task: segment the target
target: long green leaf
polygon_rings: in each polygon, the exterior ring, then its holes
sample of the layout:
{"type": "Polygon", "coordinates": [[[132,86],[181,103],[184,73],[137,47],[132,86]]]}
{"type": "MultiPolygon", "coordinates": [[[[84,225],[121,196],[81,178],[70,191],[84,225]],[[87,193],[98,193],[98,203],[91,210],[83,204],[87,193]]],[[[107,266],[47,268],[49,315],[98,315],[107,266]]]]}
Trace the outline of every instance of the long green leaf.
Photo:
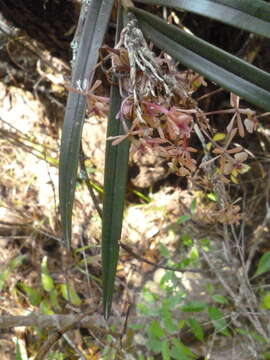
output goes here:
{"type": "MultiPolygon", "coordinates": [[[[60,209],[64,235],[64,240],[69,248],[71,244],[72,224],[72,213],[77,173],[80,145],[86,106],[86,100],[84,95],[70,91],[68,97],[62,134],[60,155],[59,174],[59,189],[60,209]]],[[[82,14],[83,18],[80,18],[82,25],[80,41],[72,76],[72,86],[76,88],[78,80],[82,85],[87,81],[91,84],[94,69],[96,65],[98,58],[99,49],[102,43],[104,35],[106,31],[114,0],[92,0],[89,5],[85,2],[82,8],[82,14]]]]}
{"type": "MultiPolygon", "coordinates": [[[[129,142],[127,139],[114,147],[110,141],[107,142],[106,147],[104,181],[103,214],[102,225],[102,258],[103,280],[103,300],[104,316],[106,319],[109,317],[111,308],[117,264],[119,252],[119,241],[121,237],[122,224],[124,204],[126,184],[128,168],[129,146],[129,142]]],[[[118,85],[112,85],[111,91],[109,116],[108,120],[107,137],[120,135],[124,133],[121,122],[117,116],[120,110],[122,100],[119,91],[118,85]]],[[[122,26],[122,21],[121,10],[119,7],[116,42],[119,37],[122,26]]],[[[116,82],[116,77],[113,82],[116,82]]]]}
{"type": "MultiPolygon", "coordinates": [[[[144,11],[138,9],[136,10],[141,18],[158,30],[181,45],[227,70],[259,86],[268,91],[270,91],[270,74],[250,64],[235,56],[230,54],[223,50],[211,44],[172,25],[168,25],[165,21],[144,11]]],[[[270,28],[270,18],[269,20],[269,30],[270,28]]]]}
{"type": "Polygon", "coordinates": [[[191,12],[237,27],[247,31],[270,38],[269,24],[270,14],[270,4],[260,0],[181,0],[134,0],[136,1],[149,4],[157,4],[191,12]]]}
{"type": "Polygon", "coordinates": [[[194,36],[188,34],[172,25],[168,25],[165,21],[142,10],[135,8],[131,11],[134,11],[138,18],[140,26],[147,37],[151,39],[157,46],[188,67],[200,73],[208,79],[218,84],[224,88],[237,94],[252,103],[269,111],[270,109],[270,75],[267,73],[213,46],[194,36]]]}

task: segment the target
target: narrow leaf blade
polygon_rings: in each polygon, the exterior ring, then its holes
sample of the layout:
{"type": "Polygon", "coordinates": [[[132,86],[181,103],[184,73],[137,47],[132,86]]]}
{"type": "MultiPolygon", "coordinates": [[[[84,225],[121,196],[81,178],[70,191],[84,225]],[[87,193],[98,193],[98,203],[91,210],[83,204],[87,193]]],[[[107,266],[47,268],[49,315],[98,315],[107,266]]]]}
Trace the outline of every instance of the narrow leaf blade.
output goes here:
{"type": "MultiPolygon", "coordinates": [[[[160,32],[162,28],[161,23],[165,24],[168,28],[172,27],[175,32],[180,33],[180,30],[163,22],[162,20],[149,14],[142,10],[134,9],[135,12],[139,20],[139,24],[145,35],[153,41],[157,47],[163,50],[188,67],[201,74],[210,80],[218,84],[222,87],[236,94],[250,102],[268,111],[270,110],[270,92],[255,84],[252,79],[248,80],[242,78],[241,76],[230,71],[231,66],[228,64],[228,70],[216,62],[219,62],[218,57],[213,60],[196,53],[188,48],[186,41],[184,45],[180,44],[181,40],[180,37],[176,39],[175,33],[172,37],[167,36],[160,32]],[[155,27],[159,27],[159,29],[152,27],[150,24],[154,17],[156,22],[155,27]],[[144,13],[143,18],[141,15],[144,13]]],[[[232,55],[227,56],[226,53],[222,56],[229,61],[229,63],[233,62],[232,55]]],[[[189,39],[190,44],[195,41],[193,37],[189,39]]],[[[270,76],[266,72],[266,80],[270,76]]],[[[260,80],[264,81],[263,76],[260,80]]],[[[207,48],[207,42],[204,47],[207,48]]],[[[237,66],[233,69],[236,71],[237,66]]],[[[261,70],[257,72],[260,74],[261,70]]]]}
{"type": "MultiPolygon", "coordinates": [[[[84,95],[70,91],[68,97],[65,116],[61,142],[59,173],[59,191],[60,209],[64,236],[64,240],[69,248],[71,243],[72,223],[72,214],[79,156],[79,152],[86,105],[86,100],[84,95]]],[[[89,5],[84,4],[87,8],[85,15],[85,20],[83,28],[79,47],[72,75],[72,87],[76,88],[78,80],[82,85],[87,81],[89,86],[92,80],[94,69],[98,60],[99,50],[103,40],[104,35],[106,31],[114,0],[92,0],[89,5]]]]}
{"type": "MultiPolygon", "coordinates": [[[[220,67],[225,70],[227,70],[245,80],[265,90],[270,91],[270,74],[231,54],[203,40],[180,29],[173,25],[168,24],[160,18],[140,9],[134,9],[134,11],[140,19],[146,22],[155,29],[182,46],[203,58],[220,67]]],[[[270,29],[270,20],[268,26],[270,29]]]]}
{"type": "Polygon", "coordinates": [[[194,335],[199,341],[204,341],[204,331],[202,327],[198,321],[194,318],[192,318],[192,317],[188,319],[187,322],[191,330],[191,331],[194,335]]]}
{"type": "MultiPolygon", "coordinates": [[[[124,204],[126,184],[128,168],[129,146],[129,141],[126,139],[119,144],[114,146],[111,141],[107,141],[105,159],[104,182],[103,212],[102,225],[102,259],[103,281],[103,300],[104,316],[106,320],[109,317],[111,308],[116,270],[117,266],[119,251],[119,241],[121,237],[124,204]]],[[[107,138],[113,136],[117,136],[124,133],[121,122],[117,116],[120,110],[122,100],[119,91],[118,85],[112,85],[111,90],[109,115],[108,119],[107,138]]],[[[119,9],[117,35],[117,39],[122,28],[122,19],[121,12],[119,9]]],[[[117,78],[112,80],[117,83],[117,78]]]]}
{"type": "Polygon", "coordinates": [[[185,304],[181,306],[181,310],[184,312],[199,312],[203,311],[206,307],[206,304],[202,302],[196,301],[190,301],[185,304]]]}
{"type": "Polygon", "coordinates": [[[162,356],[162,360],[169,360],[171,359],[170,354],[170,349],[169,344],[167,340],[163,340],[162,342],[161,349],[162,356]]]}
{"type": "Polygon", "coordinates": [[[208,309],[208,314],[217,332],[220,332],[226,336],[230,335],[227,327],[227,324],[222,312],[217,308],[212,306],[209,306],[208,309]]]}
{"type": "Polygon", "coordinates": [[[266,272],[270,270],[270,251],[269,251],[264,254],[263,254],[258,263],[257,269],[254,275],[254,277],[261,275],[266,272]]]}
{"type": "Polygon", "coordinates": [[[219,21],[226,24],[234,26],[247,31],[252,32],[265,37],[270,37],[269,27],[270,11],[270,5],[264,1],[260,0],[195,0],[197,1],[187,0],[136,0],[136,1],[149,4],[160,5],[171,7],[181,10],[185,10],[197,14],[219,21]]]}
{"type": "MultiPolygon", "coordinates": [[[[118,243],[121,237],[122,224],[126,182],[128,166],[129,140],[125,140],[118,145],[113,145],[109,140],[106,145],[106,153],[104,179],[103,217],[102,226],[102,257],[103,279],[103,295],[104,313],[105,319],[109,317],[112,299],[119,249],[118,243]]],[[[120,109],[121,101],[119,91],[117,86],[112,86],[109,119],[107,137],[119,135],[123,132],[119,119],[116,116],[120,109]]]]}
{"type": "Polygon", "coordinates": [[[43,288],[46,292],[49,292],[53,290],[54,288],[54,283],[53,279],[50,275],[48,270],[47,261],[47,256],[44,256],[41,263],[41,281],[43,288]]]}

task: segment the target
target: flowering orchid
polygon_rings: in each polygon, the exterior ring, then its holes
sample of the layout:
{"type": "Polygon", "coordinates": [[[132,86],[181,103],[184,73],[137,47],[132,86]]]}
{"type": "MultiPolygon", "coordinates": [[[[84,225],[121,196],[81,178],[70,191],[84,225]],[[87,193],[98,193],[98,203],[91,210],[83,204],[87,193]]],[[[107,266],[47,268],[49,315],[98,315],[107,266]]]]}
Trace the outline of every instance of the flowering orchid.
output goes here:
{"type": "Polygon", "coordinates": [[[109,99],[108,97],[99,96],[94,94],[94,91],[101,85],[101,81],[99,80],[95,81],[95,82],[91,88],[89,89],[88,85],[88,81],[84,81],[83,85],[82,87],[81,82],[79,79],[77,82],[77,87],[76,89],[72,88],[69,88],[70,91],[83,95],[86,97],[88,110],[90,114],[94,114],[99,117],[106,117],[108,113],[109,99]]]}
{"type": "Polygon", "coordinates": [[[169,110],[164,106],[153,103],[144,102],[147,108],[147,114],[152,120],[161,121],[157,119],[158,112],[165,115],[166,119],[165,126],[164,126],[168,133],[170,140],[174,140],[178,138],[190,137],[191,130],[191,126],[193,119],[191,115],[184,110],[178,108],[174,106],[169,110]]]}
{"type": "Polygon", "coordinates": [[[240,99],[235,94],[231,94],[230,103],[232,108],[205,113],[199,109],[196,102],[190,95],[199,87],[206,84],[201,76],[192,72],[179,72],[174,63],[166,55],[154,58],[154,54],[132,49],[127,41],[125,32],[114,50],[107,46],[107,51],[111,54],[112,64],[111,72],[118,78],[120,93],[123,99],[118,117],[122,122],[125,134],[108,138],[116,145],[127,139],[131,140],[132,152],[144,153],[148,150],[154,151],[157,155],[167,159],[170,167],[175,173],[181,176],[191,175],[197,168],[196,160],[191,155],[198,150],[189,144],[193,129],[197,127],[202,135],[200,141],[209,153],[212,145],[214,157],[205,160],[199,167],[203,168],[219,160],[219,176],[226,182],[228,176],[236,178],[238,174],[246,172],[249,167],[244,163],[249,155],[239,146],[229,149],[232,140],[237,133],[243,138],[245,131],[252,133],[256,127],[257,123],[255,112],[248,109],[240,108],[240,99]],[[232,118],[227,126],[227,132],[222,139],[217,140],[207,133],[211,129],[207,116],[214,114],[232,114],[232,118]],[[223,147],[217,142],[225,139],[226,143],[223,147]],[[204,135],[211,142],[207,145],[204,140],[204,135]]]}
{"type": "Polygon", "coordinates": [[[245,109],[241,108],[239,104],[240,100],[239,96],[235,95],[235,94],[231,93],[230,100],[230,104],[232,107],[232,109],[227,109],[214,111],[204,114],[208,116],[216,114],[229,114],[233,113],[233,116],[228,124],[226,129],[229,134],[235,129],[237,129],[240,136],[243,137],[245,136],[245,128],[249,133],[253,133],[257,126],[258,122],[255,112],[249,109],[245,109]],[[241,115],[247,115],[243,122],[241,115]]]}

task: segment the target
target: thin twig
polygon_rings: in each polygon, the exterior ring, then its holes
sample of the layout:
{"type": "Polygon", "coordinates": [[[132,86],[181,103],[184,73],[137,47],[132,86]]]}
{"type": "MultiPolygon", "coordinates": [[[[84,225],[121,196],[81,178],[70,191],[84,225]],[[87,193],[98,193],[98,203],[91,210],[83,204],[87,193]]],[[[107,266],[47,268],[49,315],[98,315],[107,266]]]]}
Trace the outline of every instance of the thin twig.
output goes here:
{"type": "Polygon", "coordinates": [[[77,326],[77,324],[83,320],[87,315],[92,315],[95,311],[96,310],[91,310],[87,312],[82,314],[81,314],[68,324],[58,330],[47,339],[40,349],[34,360],[43,360],[54,344],[68,331],[72,329],[77,326]]]}
{"type": "Polygon", "coordinates": [[[200,101],[204,99],[213,95],[215,95],[220,92],[224,91],[224,89],[222,88],[218,88],[220,89],[213,90],[213,91],[203,95],[196,99],[196,101],[200,101]]]}
{"type": "Polygon", "coordinates": [[[90,275],[89,273],[87,259],[86,254],[84,249],[84,245],[82,236],[80,236],[80,240],[83,251],[82,250],[84,263],[86,276],[87,281],[88,295],[90,299],[91,297],[91,290],[90,275]]]}
{"type": "MultiPolygon", "coordinates": [[[[230,296],[234,304],[237,311],[241,310],[245,312],[246,316],[250,322],[254,327],[258,333],[266,339],[268,339],[267,333],[259,320],[258,316],[255,316],[254,313],[255,313],[252,301],[253,294],[249,291],[244,277],[239,272],[236,272],[236,278],[238,282],[239,293],[235,293],[230,286],[225,278],[221,273],[220,270],[216,269],[215,273],[220,283],[230,296]],[[250,314],[250,310],[253,312],[253,315],[250,314]]],[[[201,252],[209,267],[213,269],[213,264],[207,253],[201,248],[201,252]]],[[[236,322],[235,326],[238,327],[238,325],[236,322]]],[[[234,324],[234,320],[232,317],[232,321],[234,324]]]]}
{"type": "Polygon", "coordinates": [[[237,296],[220,273],[220,270],[216,270],[218,269],[214,268],[213,264],[208,255],[206,251],[203,250],[203,248],[200,248],[202,254],[204,258],[208,265],[209,265],[210,269],[214,270],[215,269],[215,273],[218,279],[224,288],[236,304],[237,302],[238,304],[238,298],[237,296]]]}
{"type": "Polygon", "coordinates": [[[62,335],[63,337],[72,349],[78,354],[79,358],[79,360],[87,360],[86,356],[82,353],[82,352],[74,343],[66,333],[62,335]]]}

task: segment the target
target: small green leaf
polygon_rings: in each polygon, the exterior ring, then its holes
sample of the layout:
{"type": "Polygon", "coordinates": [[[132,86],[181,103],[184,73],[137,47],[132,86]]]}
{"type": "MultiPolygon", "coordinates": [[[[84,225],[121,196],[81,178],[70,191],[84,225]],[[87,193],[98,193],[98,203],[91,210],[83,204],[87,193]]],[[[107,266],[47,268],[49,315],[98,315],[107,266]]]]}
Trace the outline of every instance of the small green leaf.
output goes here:
{"type": "Polygon", "coordinates": [[[22,356],[20,346],[17,338],[16,345],[16,352],[15,359],[18,360],[24,360],[22,356]]]}
{"type": "Polygon", "coordinates": [[[52,278],[49,274],[43,273],[41,275],[41,279],[42,285],[45,291],[49,292],[53,290],[54,288],[54,282],[52,278]]]}
{"type": "Polygon", "coordinates": [[[261,275],[266,272],[270,270],[270,251],[269,251],[264,254],[263,254],[258,263],[257,269],[253,277],[253,278],[257,276],[261,275]]]}
{"type": "Polygon", "coordinates": [[[192,318],[187,319],[187,322],[191,330],[191,331],[198,340],[203,341],[204,341],[204,333],[203,329],[200,324],[196,319],[191,317],[192,318]]]}
{"type": "Polygon", "coordinates": [[[143,293],[143,297],[144,299],[147,303],[154,304],[157,300],[158,296],[157,295],[152,293],[148,291],[146,291],[143,293]]]}
{"type": "Polygon", "coordinates": [[[58,310],[61,310],[61,308],[58,301],[58,293],[56,289],[54,288],[49,294],[50,302],[53,307],[54,308],[58,310]]]}
{"type": "Polygon", "coordinates": [[[168,360],[172,359],[170,357],[170,350],[169,345],[167,340],[163,340],[165,341],[162,341],[161,352],[162,356],[162,360],[168,360]]]}
{"type": "Polygon", "coordinates": [[[159,310],[158,308],[151,305],[150,306],[142,303],[139,303],[137,306],[138,311],[143,315],[146,316],[158,316],[159,312],[159,310]]]}
{"type": "Polygon", "coordinates": [[[189,234],[183,234],[181,237],[181,243],[183,243],[183,245],[187,246],[191,246],[193,243],[193,241],[189,234]]]}
{"type": "Polygon", "coordinates": [[[40,304],[40,312],[46,315],[53,315],[54,313],[54,311],[53,311],[49,302],[47,299],[44,299],[40,304]]]}
{"type": "Polygon", "coordinates": [[[269,291],[267,292],[266,292],[262,298],[261,303],[261,308],[265,309],[266,310],[270,310],[270,291],[269,291]]]}
{"type": "Polygon", "coordinates": [[[229,302],[227,298],[225,296],[217,294],[214,294],[212,297],[213,300],[218,303],[223,304],[229,304],[229,302]]]}
{"type": "Polygon", "coordinates": [[[210,245],[210,241],[208,237],[204,237],[206,238],[201,238],[199,241],[201,245],[201,246],[205,247],[209,247],[210,245]]]}
{"type": "Polygon", "coordinates": [[[208,307],[208,314],[217,332],[221,332],[223,334],[227,336],[229,335],[229,330],[228,332],[226,321],[225,321],[223,313],[217,308],[215,307],[208,307]]]}
{"type": "Polygon", "coordinates": [[[18,266],[22,265],[23,262],[26,257],[26,255],[20,255],[14,258],[10,261],[10,265],[9,266],[11,271],[18,267],[18,266]]]}
{"type": "Polygon", "coordinates": [[[170,252],[167,247],[163,244],[159,244],[159,249],[162,256],[166,258],[169,258],[171,254],[170,253],[170,252]]]}
{"type": "Polygon", "coordinates": [[[50,352],[47,357],[46,360],[65,360],[65,357],[63,353],[58,351],[52,351],[54,352],[50,352]]]}
{"type": "Polygon", "coordinates": [[[199,253],[197,248],[196,245],[193,245],[190,250],[188,254],[189,259],[194,262],[195,260],[196,262],[199,258],[199,253]]]}
{"type": "Polygon", "coordinates": [[[154,338],[161,339],[165,334],[163,328],[162,328],[157,320],[152,320],[150,325],[148,329],[148,333],[149,337],[154,338]]]}
{"type": "Polygon", "coordinates": [[[133,330],[137,331],[142,330],[145,326],[142,324],[129,324],[129,325],[128,327],[133,330]]]}
{"type": "Polygon", "coordinates": [[[246,330],[241,328],[236,328],[235,330],[238,334],[243,335],[247,335],[250,333],[246,330]]]}
{"type": "Polygon", "coordinates": [[[268,343],[268,339],[267,341],[263,336],[256,332],[250,332],[249,335],[251,335],[254,339],[262,344],[268,343]]]}
{"type": "Polygon", "coordinates": [[[177,224],[182,224],[190,220],[191,218],[191,216],[189,215],[184,215],[180,216],[177,220],[177,224]]]}
{"type": "Polygon", "coordinates": [[[199,239],[200,244],[202,248],[205,252],[209,252],[211,249],[211,243],[208,237],[203,238],[199,239]]]}
{"type": "Polygon", "coordinates": [[[172,312],[168,310],[162,310],[162,317],[165,329],[166,329],[166,332],[170,333],[168,334],[172,334],[176,332],[177,332],[178,328],[177,323],[176,325],[175,321],[172,316],[172,312]]]}
{"type": "Polygon", "coordinates": [[[160,353],[161,349],[161,342],[160,340],[155,338],[149,337],[145,344],[151,351],[155,352],[160,353]]]}
{"type": "Polygon", "coordinates": [[[190,208],[191,213],[193,216],[196,211],[197,203],[196,198],[194,198],[191,203],[190,208]]]}
{"type": "Polygon", "coordinates": [[[172,340],[173,346],[171,351],[171,355],[174,359],[179,360],[189,360],[194,359],[197,357],[188,347],[181,343],[178,339],[174,338],[172,340]]]}
{"type": "Polygon", "coordinates": [[[80,306],[81,302],[81,300],[74,288],[70,285],[64,284],[60,284],[60,290],[61,294],[64,298],[66,301],[70,301],[73,305],[78,306],[80,306]]]}
{"type": "Polygon", "coordinates": [[[26,255],[19,255],[11,260],[4,270],[0,273],[0,292],[2,291],[12,271],[16,269],[15,268],[21,265],[26,257],[26,255]]]}
{"type": "Polygon", "coordinates": [[[177,267],[178,269],[182,269],[188,267],[188,266],[191,262],[191,260],[190,259],[186,257],[186,258],[183,259],[177,263],[177,267]]]}
{"type": "Polygon", "coordinates": [[[178,307],[179,307],[182,301],[184,296],[184,292],[180,292],[180,289],[177,293],[168,297],[164,298],[163,303],[163,308],[170,310],[168,309],[174,310],[178,307]]]}
{"type": "Polygon", "coordinates": [[[184,312],[200,312],[206,309],[206,304],[198,301],[189,301],[191,302],[187,302],[185,305],[181,306],[181,310],[184,312]]]}
{"type": "Polygon", "coordinates": [[[212,201],[215,202],[219,201],[218,200],[218,198],[216,194],[214,193],[209,193],[208,195],[207,193],[207,198],[212,201]]]}
{"type": "Polygon", "coordinates": [[[213,293],[215,289],[212,283],[208,283],[207,282],[206,289],[209,294],[213,294],[213,293]]]}
{"type": "Polygon", "coordinates": [[[0,292],[2,291],[9,276],[11,272],[9,268],[7,268],[1,272],[0,277],[0,292]]]}
{"type": "Polygon", "coordinates": [[[33,306],[37,306],[40,304],[41,300],[41,296],[40,292],[36,289],[27,285],[28,284],[20,283],[18,285],[27,295],[29,299],[30,304],[33,306]]]}
{"type": "Polygon", "coordinates": [[[54,290],[54,282],[52,278],[49,273],[47,265],[47,256],[44,256],[42,260],[41,267],[41,282],[43,287],[45,291],[50,292],[53,288],[54,290]]]}
{"type": "Polygon", "coordinates": [[[226,138],[226,134],[224,133],[217,132],[213,137],[213,141],[220,141],[226,138]]]}
{"type": "Polygon", "coordinates": [[[180,320],[179,320],[177,325],[178,329],[178,330],[182,330],[186,323],[187,322],[183,319],[182,319],[180,320]]]}

